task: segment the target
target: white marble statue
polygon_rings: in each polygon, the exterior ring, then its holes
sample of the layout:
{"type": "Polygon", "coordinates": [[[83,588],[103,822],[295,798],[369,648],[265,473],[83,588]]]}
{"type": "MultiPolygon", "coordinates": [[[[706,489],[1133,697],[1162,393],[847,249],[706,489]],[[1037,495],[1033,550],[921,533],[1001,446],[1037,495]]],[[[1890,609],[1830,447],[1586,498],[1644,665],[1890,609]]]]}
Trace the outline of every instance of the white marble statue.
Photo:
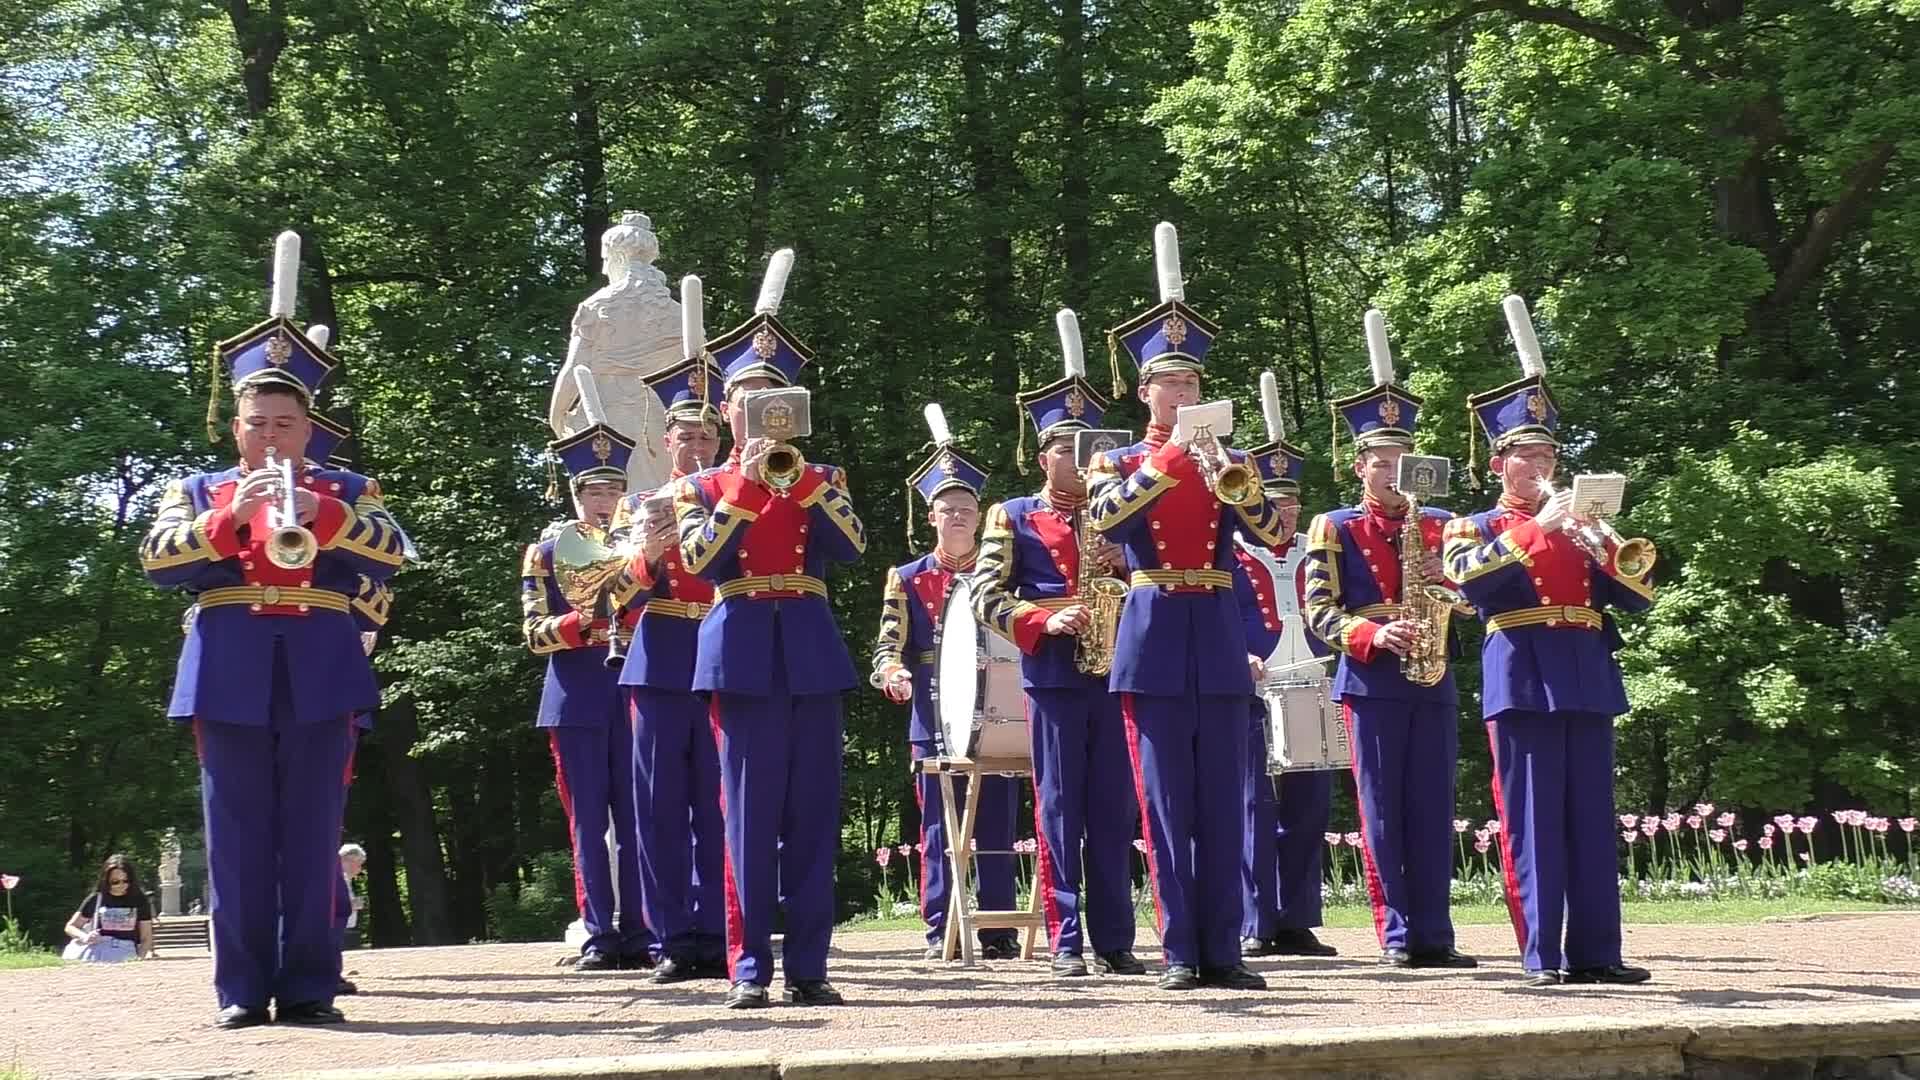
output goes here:
{"type": "Polygon", "coordinates": [[[647,215],[629,210],[603,234],[601,247],[607,284],[579,304],[574,315],[566,361],[554,382],[548,420],[557,438],[587,427],[573,370],[579,366],[591,371],[607,414],[607,423],[640,446],[629,461],[628,490],[649,490],[664,483],[671,465],[658,446],[666,416],[657,396],[641,380],[681,361],[680,306],[670,293],[665,275],[653,265],[660,250],[647,215]]]}

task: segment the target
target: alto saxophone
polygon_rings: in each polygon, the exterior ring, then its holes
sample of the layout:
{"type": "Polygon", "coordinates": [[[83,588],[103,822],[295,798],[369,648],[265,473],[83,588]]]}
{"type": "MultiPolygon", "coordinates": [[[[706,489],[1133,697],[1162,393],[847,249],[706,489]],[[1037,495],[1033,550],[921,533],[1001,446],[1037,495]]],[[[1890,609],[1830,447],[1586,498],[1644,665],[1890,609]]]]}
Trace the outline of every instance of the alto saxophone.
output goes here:
{"type": "Polygon", "coordinates": [[[1076,514],[1074,525],[1078,544],[1078,573],[1074,585],[1076,597],[1089,608],[1089,625],[1077,636],[1075,657],[1077,669],[1087,675],[1104,676],[1111,671],[1121,610],[1128,590],[1122,582],[1106,571],[1093,538],[1094,531],[1085,523],[1083,514],[1076,514]]]}
{"type": "Polygon", "coordinates": [[[1447,675],[1450,618],[1456,613],[1467,614],[1472,610],[1457,593],[1443,586],[1427,580],[1424,565],[1429,554],[1422,531],[1419,502],[1409,494],[1406,523],[1401,530],[1400,560],[1401,596],[1396,617],[1414,624],[1413,642],[1401,661],[1401,673],[1411,683],[1421,686],[1435,686],[1447,675]]]}

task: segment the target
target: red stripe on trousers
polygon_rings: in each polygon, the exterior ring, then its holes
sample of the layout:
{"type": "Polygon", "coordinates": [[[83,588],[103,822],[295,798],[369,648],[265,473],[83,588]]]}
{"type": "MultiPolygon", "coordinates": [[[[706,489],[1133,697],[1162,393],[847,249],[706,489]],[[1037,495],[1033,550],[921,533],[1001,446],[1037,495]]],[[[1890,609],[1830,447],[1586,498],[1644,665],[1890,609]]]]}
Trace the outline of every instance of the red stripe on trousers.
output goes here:
{"type": "Polygon", "coordinates": [[[584,918],[585,913],[585,894],[584,881],[580,868],[579,853],[575,820],[574,805],[562,760],[557,731],[549,728],[550,747],[555,767],[556,785],[559,799],[568,821],[568,830],[573,857],[577,911],[584,918]]]}
{"type": "Polygon", "coordinates": [[[924,773],[916,779],[914,787],[916,802],[920,815],[919,844],[920,863],[919,878],[919,908],[923,922],[928,922],[928,888],[927,884],[928,870],[927,858],[930,853],[927,841],[927,833],[924,791],[923,784],[927,782],[924,773]]]}
{"type": "MultiPolygon", "coordinates": [[[[1362,842],[1362,857],[1377,938],[1382,948],[1386,948],[1386,907],[1383,890],[1367,836],[1367,820],[1365,812],[1365,801],[1360,792],[1360,770],[1361,754],[1355,751],[1352,758],[1351,768],[1356,784],[1356,813],[1359,819],[1362,842]]],[[[1351,704],[1342,701],[1343,717],[1347,726],[1350,748],[1358,746],[1351,704]]]]}
{"type": "Polygon", "coordinates": [[[1145,790],[1143,766],[1139,746],[1138,731],[1134,713],[1134,694],[1129,692],[1120,695],[1137,801],[1140,809],[1142,838],[1149,875],[1150,890],[1154,901],[1157,933],[1162,937],[1164,953],[1165,917],[1160,892],[1152,833],[1152,814],[1145,790]]]}
{"type": "Polygon", "coordinates": [[[1500,778],[1500,758],[1497,738],[1493,725],[1490,721],[1487,725],[1492,765],[1491,774],[1491,787],[1494,810],[1501,825],[1499,836],[1504,891],[1519,950],[1524,958],[1530,934],[1530,930],[1522,901],[1512,858],[1507,825],[1508,821],[1500,778]]]}
{"type": "Polygon", "coordinates": [[[722,816],[723,874],[728,971],[730,982],[745,951],[744,917],[734,870],[734,856],[726,823],[727,810],[724,775],[724,743],[719,696],[717,692],[709,698],[709,723],[715,742],[716,752],[721,758],[723,768],[722,779],[718,789],[719,808],[722,816]]]}
{"type": "MultiPolygon", "coordinates": [[[[1062,923],[1052,885],[1052,864],[1043,821],[1044,805],[1037,765],[1040,756],[1034,743],[1037,739],[1037,731],[1033,721],[1032,699],[1023,696],[1023,704],[1030,734],[1030,754],[1036,762],[1036,768],[1031,774],[1034,796],[1034,820],[1036,844],[1036,862],[1033,888],[1039,891],[1042,900],[1043,914],[1047,925],[1049,951],[1057,956],[1059,952],[1059,936],[1062,923]]],[[[1081,922],[1083,948],[1086,940],[1084,913],[1081,922]]]]}

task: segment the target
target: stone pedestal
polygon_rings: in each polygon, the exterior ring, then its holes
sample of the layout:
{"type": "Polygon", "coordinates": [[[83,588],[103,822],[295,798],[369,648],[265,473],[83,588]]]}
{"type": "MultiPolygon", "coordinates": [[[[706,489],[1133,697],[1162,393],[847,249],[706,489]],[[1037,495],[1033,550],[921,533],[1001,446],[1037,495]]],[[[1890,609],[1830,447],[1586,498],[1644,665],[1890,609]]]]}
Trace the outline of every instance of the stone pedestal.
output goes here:
{"type": "Polygon", "coordinates": [[[173,830],[169,830],[163,840],[158,875],[158,882],[160,893],[160,916],[174,916],[182,914],[181,846],[177,833],[173,830]]]}

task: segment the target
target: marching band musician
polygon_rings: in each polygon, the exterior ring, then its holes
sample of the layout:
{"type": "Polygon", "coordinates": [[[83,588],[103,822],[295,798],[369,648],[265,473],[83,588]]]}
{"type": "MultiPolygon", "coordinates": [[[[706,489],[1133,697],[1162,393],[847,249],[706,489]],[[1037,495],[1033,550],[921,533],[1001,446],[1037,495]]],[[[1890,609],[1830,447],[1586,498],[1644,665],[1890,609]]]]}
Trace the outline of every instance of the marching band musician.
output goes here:
{"type": "MultiPolygon", "coordinates": [[[[913,761],[939,756],[939,722],[932,689],[935,660],[935,632],[941,624],[955,577],[974,571],[979,531],[979,497],[990,474],[955,445],[939,404],[926,406],[935,449],[907,481],[928,505],[927,521],[936,533],[933,551],[887,572],[880,627],[873,654],[872,683],[896,703],[910,703],[909,750],[913,761]]],[[[938,776],[923,773],[915,778],[922,855],[921,914],[927,926],[926,960],[941,960],[952,883],[946,856],[949,843],[938,776]]],[[[982,850],[1002,853],[1012,847],[1017,790],[1008,777],[982,777],[975,837],[982,850]]],[[[984,909],[1011,910],[1016,902],[1012,857],[1000,854],[978,856],[979,904],[984,909]]],[[[979,934],[984,959],[1012,959],[1018,955],[1016,932],[1010,929],[982,929],[979,934]]],[[[955,779],[955,798],[965,805],[967,778],[955,779]]]]}
{"type": "MultiPolygon", "coordinates": [[[[1293,771],[1278,777],[1268,775],[1268,706],[1258,693],[1253,697],[1245,773],[1248,828],[1243,856],[1246,866],[1241,948],[1244,956],[1288,955],[1333,956],[1338,950],[1319,941],[1312,929],[1322,922],[1323,839],[1330,811],[1332,773],[1324,769],[1293,771]]],[[[1269,658],[1303,665],[1329,653],[1323,642],[1305,632],[1303,616],[1306,570],[1306,537],[1295,533],[1300,508],[1298,487],[1305,462],[1304,452],[1278,436],[1247,453],[1260,472],[1266,496],[1280,512],[1282,543],[1258,546],[1244,536],[1236,536],[1235,589],[1256,681],[1266,676],[1269,658]]],[[[1277,406],[1269,420],[1270,431],[1280,432],[1277,406]]]]}
{"type": "Polygon", "coordinates": [[[778,446],[766,438],[747,439],[746,396],[755,390],[792,386],[811,357],[776,317],[792,252],[775,253],[753,318],[709,345],[726,378],[722,414],[732,428],[735,449],[725,465],[683,480],[676,488],[676,509],[682,569],[715,583],[717,602],[700,627],[692,688],[707,695],[721,771],[730,1008],[765,1008],[772,976],[771,935],[777,897],[785,901],[784,968],[787,1000],[804,1005],[839,1005],[844,1000],[825,975],[834,919],[834,865],[839,837],[843,742],[842,692],[854,685],[855,671],[834,620],[823,575],[830,563],[855,561],[865,550],[864,528],[852,508],[843,471],[830,465],[799,464],[796,476],[771,477],[767,466],[778,446]]]}
{"type": "Polygon", "coordinates": [[[342,970],[331,927],[344,797],[343,775],[352,744],[354,716],[378,705],[378,690],[349,607],[362,579],[383,583],[403,562],[401,536],[385,510],[378,483],[363,475],[305,465],[314,397],[337,362],[292,325],[299,236],[287,231],[278,241],[270,319],[217,347],[217,357],[231,371],[236,413],[230,428],[240,459],[236,468],[184,477],[169,484],[140,552],[143,571],[156,584],[196,595],[168,715],[193,726],[201,767],[219,1028],[243,1028],[269,1022],[270,1001],[280,1022],[321,1025],[345,1020],[333,1003],[342,970]]]}
{"type": "MultiPolygon", "coordinates": [[[[1457,951],[1449,904],[1452,869],[1451,824],[1458,750],[1455,683],[1450,669],[1432,686],[1418,685],[1402,672],[1402,658],[1414,644],[1417,623],[1405,615],[1400,602],[1417,584],[1401,580],[1409,501],[1395,487],[1399,458],[1412,448],[1421,399],[1396,384],[1382,314],[1368,312],[1373,387],[1331,403],[1352,434],[1355,450],[1352,469],[1364,487],[1360,505],[1316,516],[1308,532],[1307,622],[1314,633],[1341,654],[1332,692],[1343,707],[1351,744],[1368,885],[1383,965],[1422,968],[1469,968],[1477,962],[1457,951]]],[[[1438,581],[1441,532],[1451,513],[1421,506],[1418,541],[1429,555],[1420,562],[1425,582],[1438,581]]]]}
{"type": "Polygon", "coordinates": [[[1244,794],[1247,700],[1254,690],[1232,573],[1236,532],[1268,546],[1281,540],[1282,515],[1253,481],[1243,491],[1229,491],[1228,469],[1250,470],[1243,452],[1170,439],[1181,407],[1198,404],[1205,356],[1219,329],[1186,306],[1174,226],[1163,222],[1154,231],[1161,303],[1109,333],[1127,348],[1139,370],[1137,394],[1151,413],[1146,439],[1097,456],[1090,470],[1089,519],[1093,527],[1122,547],[1131,573],[1116,640],[1110,689],[1120,695],[1165,961],[1160,988],[1180,991],[1204,985],[1235,989],[1264,989],[1265,980],[1242,963],[1242,858],[1246,825],[1244,794]]]}
{"type": "Polygon", "coordinates": [[[1573,512],[1571,488],[1548,496],[1557,460],[1557,410],[1546,387],[1544,362],[1523,300],[1509,296],[1506,314],[1521,356],[1523,379],[1469,398],[1470,411],[1485,430],[1502,493],[1495,508],[1448,523],[1445,552],[1448,574],[1484,618],[1483,703],[1494,763],[1493,785],[1509,904],[1529,987],[1548,987],[1564,983],[1634,984],[1648,980],[1648,970],[1622,963],[1621,915],[1613,818],[1613,718],[1629,709],[1616,651],[1621,642],[1609,606],[1636,613],[1652,606],[1651,545],[1629,540],[1625,549],[1610,531],[1582,540],[1593,523],[1573,512]]]}
{"type": "Polygon", "coordinates": [[[1085,946],[1092,941],[1098,971],[1118,975],[1143,975],[1147,969],[1132,953],[1136,927],[1131,899],[1130,850],[1136,810],[1131,793],[1118,781],[1126,771],[1126,748],[1118,704],[1101,676],[1080,670],[1076,637],[1089,630],[1093,615],[1078,585],[1089,573],[1110,574],[1117,566],[1118,550],[1087,533],[1085,480],[1075,461],[1074,433],[1098,427],[1108,403],[1086,382],[1078,317],[1062,308],[1056,319],[1065,355],[1065,378],[1019,396],[1018,402],[1036,432],[1043,485],[1038,493],[998,503],[988,511],[975,578],[977,617],[1019,649],[1030,731],[1035,802],[1036,878],[1048,930],[1054,978],[1086,977],[1085,946]],[[1101,562],[1094,572],[1081,564],[1089,552],[1101,562]]]}
{"type": "Polygon", "coordinates": [[[640,903],[660,954],[650,981],[661,985],[724,972],[725,934],[718,762],[705,701],[691,690],[700,621],[713,605],[713,585],[683,569],[670,506],[655,509],[649,502],[672,494],[672,486],[712,465],[717,451],[720,414],[711,401],[721,375],[706,355],[700,278],[689,275],[682,282],[683,340],[689,359],[646,380],[664,406],[667,423],[661,443],[670,460],[670,479],[659,492],[634,492],[622,498],[614,523],[639,539],[634,565],[613,586],[614,599],[637,623],[619,676],[631,726],[640,881],[640,903]]]}
{"type": "Polygon", "coordinates": [[[641,913],[631,739],[615,672],[604,664],[615,617],[608,588],[623,564],[608,543],[611,518],[624,491],[632,441],[597,420],[578,433],[549,444],[549,451],[568,472],[575,517],[560,522],[525,550],[522,575],[523,630],[528,649],[548,662],[535,726],[547,732],[561,805],[567,816],[574,857],[577,907],[587,935],[573,969],[590,973],[651,964],[652,942],[641,913]],[[617,851],[610,853],[606,837],[611,819],[617,851]]]}

